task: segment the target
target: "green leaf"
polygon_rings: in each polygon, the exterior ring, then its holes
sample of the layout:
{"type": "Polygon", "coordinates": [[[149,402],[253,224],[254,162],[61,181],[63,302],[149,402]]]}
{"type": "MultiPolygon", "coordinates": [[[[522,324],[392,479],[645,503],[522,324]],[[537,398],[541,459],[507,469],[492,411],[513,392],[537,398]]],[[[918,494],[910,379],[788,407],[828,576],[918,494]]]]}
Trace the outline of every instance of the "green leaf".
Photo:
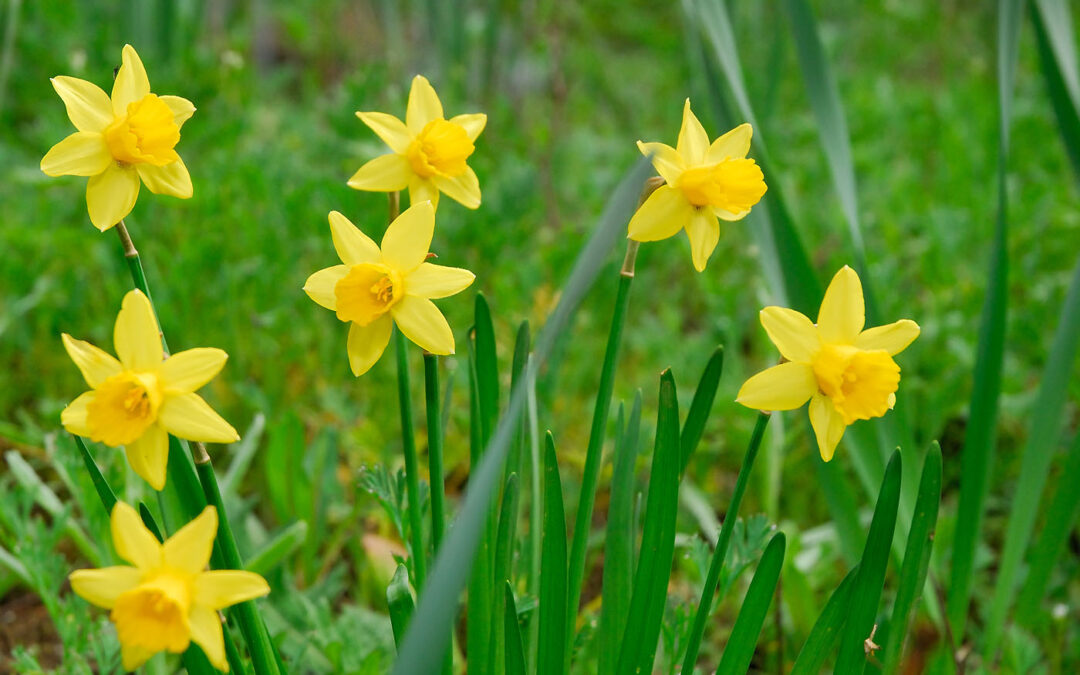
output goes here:
{"type": "Polygon", "coordinates": [[[616,672],[621,673],[648,673],[652,671],[667,595],[667,590],[673,562],[678,498],[680,455],[678,402],[674,379],[670,370],[661,373],[657,426],[639,559],[616,672]]]}
{"type": "MultiPolygon", "coordinates": [[[[408,361],[409,342],[401,330],[395,326],[393,333],[395,348],[399,410],[401,426],[402,453],[405,469],[410,560],[414,577],[414,582],[418,592],[422,592],[426,580],[427,550],[424,535],[420,485],[419,480],[419,462],[416,447],[412,408],[412,401],[408,361]]],[[[308,493],[303,500],[297,500],[296,505],[300,512],[309,512],[311,502],[310,489],[304,481],[303,488],[308,493]]]]}
{"type": "Polygon", "coordinates": [[[306,541],[309,528],[307,522],[302,520],[293,523],[280,532],[259,550],[251,556],[246,566],[246,570],[265,576],[299,549],[306,541]]]}
{"type": "Polygon", "coordinates": [[[898,667],[917,598],[922,594],[929,567],[941,494],[942,462],[940,446],[934,441],[924,463],[912,522],[900,574],[897,592],[882,660],[884,673],[895,673],[898,667]]]}
{"type": "Polygon", "coordinates": [[[105,510],[106,515],[111,515],[113,508],[118,500],[108,483],[102,474],[93,457],[81,438],[76,435],[72,435],[75,441],[94,486],[97,493],[105,510]]]}
{"type": "Polygon", "coordinates": [[[693,398],[686,420],[683,425],[681,436],[681,464],[680,473],[684,472],[691,457],[699,443],[714,402],[723,368],[724,351],[722,346],[718,346],[712,354],[700,379],[693,398]]]}
{"type": "Polygon", "coordinates": [[[511,473],[504,488],[495,548],[493,590],[495,605],[492,613],[491,632],[493,670],[498,671],[498,664],[505,663],[506,637],[504,623],[495,619],[504,614],[504,595],[494,590],[511,579],[519,494],[519,481],[516,473],[511,473]]]}
{"type": "Polygon", "coordinates": [[[539,604],[539,630],[538,673],[555,675],[566,672],[566,608],[567,598],[566,591],[567,575],[566,526],[563,505],[563,497],[553,438],[550,431],[546,435],[544,478],[545,491],[543,525],[543,549],[542,553],[539,604]]]}
{"type": "Polygon", "coordinates": [[[861,673],[865,664],[864,640],[870,637],[882,592],[894,534],[901,483],[902,465],[900,451],[894,451],[885,472],[867,539],[852,592],[852,597],[842,638],[835,673],[861,673]]]}
{"type": "Polygon", "coordinates": [[[138,504],[138,510],[141,520],[146,527],[155,537],[160,542],[164,542],[165,538],[161,530],[158,526],[151,512],[144,502],[140,501],[138,504]]]}
{"type": "Polygon", "coordinates": [[[762,627],[775,592],[784,560],[786,538],[783,533],[777,533],[770,541],[754,574],[717,669],[717,675],[742,675],[747,673],[753,656],[762,627]]]}
{"type": "Polygon", "coordinates": [[[504,585],[504,631],[506,638],[505,663],[505,675],[526,675],[526,669],[523,644],[512,585],[507,581],[504,585]]]}
{"type": "Polygon", "coordinates": [[[492,497],[502,475],[502,466],[513,442],[519,418],[526,408],[529,386],[547,362],[559,340],[570,334],[569,323],[584,296],[592,286],[614,244],[625,237],[625,229],[644,181],[652,173],[650,161],[642,157],[618,184],[559,295],[559,303],[544,325],[525,376],[512,393],[507,411],[500,419],[490,442],[480,461],[472,465],[468,490],[454,527],[449,533],[436,559],[426,592],[420,599],[415,616],[393,672],[399,675],[436,672],[457,610],[459,595],[465,586],[482,536],[492,497]]]}
{"type": "Polygon", "coordinates": [[[408,568],[403,564],[398,564],[391,581],[387,588],[386,594],[390,617],[395,643],[400,649],[408,625],[414,610],[414,603],[408,580],[408,568]]]}
{"type": "Polygon", "coordinates": [[[790,675],[816,675],[824,670],[825,661],[835,645],[847,617],[850,604],[851,595],[859,569],[857,564],[845,577],[829,598],[814,624],[797,658],[790,675]]]}
{"type": "Polygon", "coordinates": [[[599,622],[599,674],[604,675],[613,674],[618,657],[620,641],[624,632],[633,588],[634,554],[633,504],[635,491],[635,467],[639,446],[638,440],[642,401],[641,391],[637,389],[629,418],[616,440],[613,472],[604,543],[601,610],[599,622]]]}
{"type": "Polygon", "coordinates": [[[1006,180],[1009,149],[1010,114],[1017,59],[1023,0],[999,0],[997,66],[999,122],[999,157],[997,173],[998,193],[997,220],[992,248],[987,290],[982,311],[971,401],[960,467],[961,482],[956,521],[964,525],[957,528],[953,544],[951,576],[946,613],[958,645],[964,640],[969,602],[976,574],[975,557],[979,542],[992,468],[994,464],[998,403],[1004,354],[1008,295],[1007,204],[1006,180]]]}
{"type": "Polygon", "coordinates": [[[1040,58],[1040,65],[1067,152],[1073,164],[1074,170],[1080,173],[1080,85],[1077,73],[1077,54],[1074,39],[1074,29],[1068,3],[1059,0],[1035,0],[1032,16],[1040,58]]]}

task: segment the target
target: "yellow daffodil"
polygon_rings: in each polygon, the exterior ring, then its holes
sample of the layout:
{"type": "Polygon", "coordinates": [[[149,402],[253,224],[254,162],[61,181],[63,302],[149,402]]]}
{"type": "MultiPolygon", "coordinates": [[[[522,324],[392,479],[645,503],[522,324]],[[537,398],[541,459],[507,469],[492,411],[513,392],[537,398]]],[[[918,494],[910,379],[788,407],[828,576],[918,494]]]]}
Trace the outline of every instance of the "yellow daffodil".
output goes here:
{"type": "Polygon", "coordinates": [[[719,220],[735,221],[745,217],[767,190],[761,170],[753,160],[746,158],[751,143],[752,127],[748,124],[742,124],[710,143],[707,133],[693,112],[688,98],[684,107],[682,124],[675,149],[663,143],[637,143],[641,152],[652,159],[654,167],[667,184],[655,190],[629,222],[629,238],[640,242],[666,239],[684,229],[690,242],[693,264],[699,272],[703,271],[719,239],[719,220]]]}
{"type": "Polygon", "coordinates": [[[166,194],[185,199],[192,197],[193,189],[187,168],[174,149],[180,138],[180,128],[196,109],[191,102],[178,96],[159,96],[152,93],[144,66],[133,47],[125,45],[122,54],[122,63],[113,85],[111,97],[92,82],[66,76],[53,77],[51,82],[65,104],[69,118],[78,131],[52,147],[41,162],[41,170],[49,176],[75,175],[89,177],[86,194],[88,210],[93,225],[103,231],[112,227],[133,210],[140,188],[140,180],[154,194],[166,194]]]}
{"type": "Polygon", "coordinates": [[[389,225],[379,246],[336,210],[328,215],[334,246],[342,263],[311,274],[303,289],[316,303],[337,313],[338,320],[351,323],[347,346],[351,369],[356,376],[362,375],[379,359],[388,343],[395,323],[405,336],[431,354],[454,354],[455,344],[453,334],[444,316],[431,300],[451,296],[467,288],[474,280],[473,273],[465,269],[441,266],[426,262],[434,229],[435,211],[431,202],[425,201],[410,207],[389,225]]]}
{"type": "Polygon", "coordinates": [[[348,182],[348,186],[359,190],[393,192],[408,188],[411,205],[430,200],[437,207],[441,192],[470,209],[476,209],[482,200],[477,174],[465,163],[475,150],[474,143],[486,125],[486,115],[481,113],[458,115],[447,120],[444,116],[442,105],[434,89],[425,77],[418,75],[413,80],[408,101],[405,122],[389,114],[377,112],[356,112],[357,116],[389,146],[392,152],[374,159],[363,165],[348,182]]]}
{"type": "Polygon", "coordinates": [[[206,571],[218,526],[217,510],[212,506],[161,544],[145,526],[133,507],[118,501],[111,514],[111,532],[117,555],[132,565],[78,570],[70,574],[71,589],[90,603],[109,610],[122,650],[124,670],[133,671],[159,652],[183,653],[192,641],[200,646],[213,666],[222,671],[228,672],[221,619],[218,610],[234,604],[267,595],[270,590],[265,580],[256,573],[236,570],[206,571]]]}
{"type": "Polygon", "coordinates": [[[855,271],[845,265],[833,278],[822,301],[816,326],[805,315],[790,309],[771,306],[760,311],[760,320],[768,335],[787,361],[755,375],[744,383],[736,400],[747,407],[763,410],[787,410],[797,408],[810,399],[809,414],[823,461],[829,462],[847,426],[856,421],[882,416],[894,406],[901,370],[892,357],[902,351],[920,335],[920,328],[915,322],[907,319],[863,331],[865,315],[861,283],[855,271]]]}
{"type": "Polygon", "coordinates": [[[225,351],[213,348],[198,348],[177,353],[163,360],[163,348],[159,330],[150,302],[143,293],[134,289],[125,296],[114,327],[114,345],[119,359],[85,341],[62,334],[64,346],[91,389],[75,399],[62,411],[61,422],[69,432],[114,447],[123,446],[132,469],[156,490],[164,488],[168,453],[168,434],[194,441],[230,443],[239,439],[236,430],[223,419],[195,392],[220,372],[227,358],[225,351]]]}

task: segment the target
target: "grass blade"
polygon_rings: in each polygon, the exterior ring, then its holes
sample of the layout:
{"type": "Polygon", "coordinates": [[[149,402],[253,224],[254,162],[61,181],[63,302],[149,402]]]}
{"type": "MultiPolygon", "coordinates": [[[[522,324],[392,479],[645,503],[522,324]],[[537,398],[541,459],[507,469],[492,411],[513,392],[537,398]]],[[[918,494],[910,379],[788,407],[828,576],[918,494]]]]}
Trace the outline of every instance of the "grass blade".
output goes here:
{"type": "Polygon", "coordinates": [[[408,526],[414,580],[419,593],[423,588],[426,576],[427,553],[423,533],[423,523],[420,499],[419,476],[419,466],[414,435],[411,390],[408,363],[408,343],[404,334],[400,329],[394,328],[394,333],[400,420],[406,482],[408,526]]]}
{"type": "Polygon", "coordinates": [[[506,636],[505,665],[505,675],[523,675],[527,673],[522,639],[512,585],[507,581],[504,585],[504,632],[506,636]]]}
{"type": "Polygon", "coordinates": [[[421,597],[403,649],[392,671],[398,675],[435,672],[457,609],[459,595],[465,586],[480,542],[489,503],[497,487],[503,463],[512,445],[519,417],[525,409],[531,384],[552,353],[557,341],[569,333],[568,326],[581,301],[596,279],[615,242],[625,236],[625,229],[643,182],[652,173],[650,161],[642,157],[624,177],[614,191],[589,240],[578,257],[567,281],[563,286],[557,306],[544,325],[526,375],[512,393],[507,411],[500,419],[482,460],[472,468],[468,490],[454,527],[449,533],[435,561],[429,581],[428,591],[421,597]]]}
{"type": "Polygon", "coordinates": [[[613,674],[617,662],[620,640],[624,632],[633,588],[634,554],[633,504],[635,489],[634,471],[639,447],[638,438],[642,402],[641,391],[637,390],[626,426],[617,439],[604,545],[601,612],[599,622],[599,657],[598,672],[602,675],[613,674]]]}
{"type": "Polygon", "coordinates": [[[73,435],[75,441],[94,486],[107,515],[111,515],[113,508],[117,501],[115,494],[101,473],[99,468],[90,452],[84,443],[81,437],[73,435]]]}
{"type": "Polygon", "coordinates": [[[1068,4],[1059,0],[1035,0],[1032,16],[1040,58],[1040,64],[1067,152],[1076,171],[1080,174],[1080,78],[1077,74],[1077,54],[1074,39],[1074,28],[1068,4]]]}
{"type": "Polygon", "coordinates": [[[296,552],[306,541],[309,528],[306,521],[297,521],[288,526],[252,556],[246,565],[247,570],[265,576],[276,567],[296,552]]]}
{"type": "Polygon", "coordinates": [[[722,346],[718,346],[710,358],[696,388],[692,402],[683,426],[680,440],[681,450],[680,474],[684,472],[691,457],[699,443],[714,402],[723,368],[724,351],[722,346]]]}
{"type": "Polygon", "coordinates": [[[408,580],[408,568],[403,564],[399,564],[396,569],[386,592],[387,601],[395,644],[400,649],[406,631],[414,609],[414,603],[408,580]]]}
{"type": "Polygon", "coordinates": [[[1061,317],[1045,367],[1039,391],[1032,409],[1027,442],[1020,460],[1021,471],[1012,502],[1005,541],[999,564],[993,600],[984,635],[984,659],[992,663],[1005,622],[1017,589],[1017,578],[1024,555],[1031,541],[1039,506],[1063,426],[1065,406],[1073,363],[1080,343],[1080,263],[1078,263],[1060,313],[1061,317]]]}
{"type": "Polygon", "coordinates": [[[748,671],[762,627],[775,592],[784,560],[785,548],[785,534],[778,533],[772,537],[763,554],[737,617],[717,670],[717,675],[743,675],[748,671]]]}
{"type": "Polygon", "coordinates": [[[824,671],[824,663],[835,645],[848,614],[852,592],[859,569],[857,564],[845,577],[829,598],[814,624],[797,658],[790,675],[815,675],[824,671]]]}
{"type": "Polygon", "coordinates": [[[899,583],[882,660],[884,674],[897,672],[905,639],[917,598],[922,594],[930,561],[941,495],[942,461],[940,446],[934,441],[924,463],[915,508],[899,579],[899,583]]]}
{"type": "Polygon", "coordinates": [[[864,640],[870,637],[883,588],[886,570],[890,555],[895,527],[901,483],[902,465],[900,451],[894,451],[885,472],[859,569],[854,584],[846,622],[841,640],[835,673],[861,673],[865,665],[864,640]]]}
{"type": "Polygon", "coordinates": [[[505,612],[503,604],[505,600],[504,595],[494,590],[510,581],[514,546],[519,494],[519,481],[516,473],[511,473],[504,488],[495,548],[493,588],[495,606],[492,615],[491,632],[493,672],[498,672],[498,664],[505,663],[506,638],[504,622],[496,620],[505,612]]]}
{"type": "Polygon", "coordinates": [[[657,426],[639,559],[634,579],[634,585],[616,671],[620,673],[648,673],[652,672],[673,561],[680,464],[679,421],[677,397],[674,379],[669,369],[661,374],[657,426]]]}
{"type": "Polygon", "coordinates": [[[540,582],[539,609],[538,673],[555,675],[565,672],[567,601],[566,589],[567,575],[566,526],[563,505],[563,495],[556,457],[553,437],[549,431],[546,435],[544,474],[545,491],[543,525],[544,532],[540,582]]]}
{"type": "Polygon", "coordinates": [[[961,460],[961,482],[957,518],[964,526],[957,529],[953,547],[951,577],[947,605],[947,617],[958,645],[964,638],[969,603],[975,576],[975,554],[980,538],[992,467],[994,463],[997,411],[1004,354],[1008,294],[1007,219],[1007,194],[1006,187],[1011,100],[1017,60],[1022,0],[999,0],[997,65],[999,118],[998,211],[985,299],[982,314],[969,415],[961,460]]]}

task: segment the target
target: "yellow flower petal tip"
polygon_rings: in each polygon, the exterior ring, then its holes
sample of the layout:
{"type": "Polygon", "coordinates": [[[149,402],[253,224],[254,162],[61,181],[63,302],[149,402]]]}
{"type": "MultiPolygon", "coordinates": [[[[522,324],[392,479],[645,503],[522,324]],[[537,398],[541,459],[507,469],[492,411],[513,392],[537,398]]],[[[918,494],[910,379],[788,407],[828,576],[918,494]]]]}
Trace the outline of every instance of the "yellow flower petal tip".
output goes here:
{"type": "Polygon", "coordinates": [[[479,113],[459,115],[446,119],[438,96],[428,80],[420,74],[412,82],[404,121],[387,113],[358,111],[356,115],[389,146],[391,153],[374,158],[360,167],[347,183],[353,189],[369,191],[395,192],[408,188],[412,205],[429,199],[436,208],[439,194],[445,194],[469,209],[478,208],[481,202],[481,193],[477,176],[467,162],[475,151],[474,143],[486,125],[486,115],[479,113]]]}
{"type": "Polygon", "coordinates": [[[403,211],[388,227],[380,244],[376,244],[337,211],[331,212],[329,218],[334,245],[342,264],[317,271],[308,278],[303,289],[316,303],[335,312],[338,319],[350,324],[347,349],[351,371],[357,376],[364,374],[378,361],[387,346],[395,323],[405,336],[425,350],[434,354],[453,354],[455,346],[452,330],[441,312],[431,300],[458,294],[473,283],[475,276],[470,270],[427,263],[435,221],[435,207],[431,200],[423,200],[403,211]]]}
{"type": "Polygon", "coordinates": [[[66,406],[61,416],[62,425],[70,432],[113,447],[123,447],[133,470],[157,490],[164,488],[168,453],[168,434],[194,441],[231,443],[239,439],[236,430],[223,419],[195,392],[216,376],[224,366],[229,356],[221,349],[201,348],[183,351],[164,358],[159,329],[148,297],[134,289],[124,297],[114,328],[114,342],[118,358],[88,343],[63,334],[61,342],[91,388],[66,406]]]}
{"type": "Polygon", "coordinates": [[[719,238],[719,220],[734,221],[745,217],[764,195],[767,189],[761,169],[754,160],[747,158],[752,136],[752,127],[745,123],[720,136],[710,144],[706,131],[692,111],[690,100],[685,99],[682,124],[675,148],[661,143],[637,141],[637,145],[642,154],[650,158],[657,172],[671,189],[658,189],[645,201],[632,218],[628,230],[629,238],[639,241],[654,241],[667,238],[685,229],[690,240],[693,264],[699,272],[704,270],[719,238]]]}
{"type": "Polygon", "coordinates": [[[88,81],[66,76],[53,77],[50,81],[66,107],[68,116],[77,131],[53,146],[41,161],[41,170],[49,176],[71,175],[89,177],[86,194],[88,210],[92,224],[102,232],[112,227],[132,211],[143,183],[154,194],[166,194],[180,198],[191,198],[193,190],[188,170],[176,151],[182,125],[196,110],[190,101],[176,96],[162,96],[152,93],[142,62],[131,44],[122,49],[122,64],[114,81],[111,95],[88,81]]]}
{"type": "Polygon", "coordinates": [[[111,515],[113,544],[119,556],[131,564],[97,569],[75,570],[69,577],[73,591],[90,603],[109,610],[121,645],[125,670],[134,670],[159,652],[182,653],[193,642],[200,646],[214,667],[227,673],[228,667],[218,611],[234,604],[267,595],[271,589],[260,575],[245,571],[206,571],[218,526],[216,510],[210,505],[195,519],[161,544],[145,526],[135,509],[123,502],[117,502],[111,515]]]}
{"type": "Polygon", "coordinates": [[[853,269],[845,265],[834,277],[824,295],[816,324],[800,312],[780,307],[766,307],[759,314],[762,325],[786,361],[755,375],[742,384],[736,402],[760,410],[787,410],[799,407],[810,399],[809,414],[822,459],[829,462],[847,427],[856,421],[881,417],[895,406],[901,369],[893,359],[920,335],[919,325],[908,319],[864,330],[865,312],[861,281],[853,269]]]}

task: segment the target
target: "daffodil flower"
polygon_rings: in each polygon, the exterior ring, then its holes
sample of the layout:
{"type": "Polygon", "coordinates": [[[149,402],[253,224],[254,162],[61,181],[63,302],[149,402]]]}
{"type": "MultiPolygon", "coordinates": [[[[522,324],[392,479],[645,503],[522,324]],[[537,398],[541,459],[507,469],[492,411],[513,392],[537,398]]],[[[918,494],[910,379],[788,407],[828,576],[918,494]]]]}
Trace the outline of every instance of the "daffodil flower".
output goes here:
{"type": "Polygon", "coordinates": [[[833,278],[822,301],[816,326],[804,315],[791,309],[769,306],[760,311],[760,320],[768,335],[787,361],[755,375],[744,383],[738,394],[737,402],[758,410],[787,410],[797,408],[810,399],[809,414],[823,461],[829,462],[848,425],[856,421],[882,416],[895,405],[895,396],[900,380],[900,369],[892,357],[902,351],[918,337],[921,328],[913,321],[905,319],[886,325],[864,330],[865,314],[861,283],[855,271],[846,265],[833,278]]]}
{"type": "Polygon", "coordinates": [[[88,81],[66,76],[51,78],[53,86],[65,104],[69,118],[77,130],[50,149],[41,162],[41,171],[50,176],[88,176],[86,199],[91,222],[101,231],[109,229],[130,213],[134,206],[142,183],[154,194],[166,194],[185,199],[192,197],[193,189],[188,169],[175,150],[182,125],[193,115],[195,108],[191,101],[177,96],[159,96],[152,93],[144,66],[133,47],[125,45],[122,54],[122,63],[113,85],[111,98],[98,86],[88,81]]]}
{"type": "Polygon", "coordinates": [[[736,221],[746,216],[767,190],[761,170],[754,160],[746,158],[751,143],[752,127],[748,124],[742,124],[710,143],[707,133],[693,112],[687,98],[676,148],[658,142],[646,143],[639,141],[637,145],[644,155],[651,156],[654,167],[667,184],[655,190],[633,217],[628,226],[629,238],[641,242],[663,240],[685,230],[691,246],[692,261],[698,272],[703,271],[719,239],[719,220],[736,221]]]}
{"type": "Polygon", "coordinates": [[[114,546],[119,557],[132,565],[78,570],[70,574],[72,590],[90,603],[109,610],[121,647],[124,670],[133,671],[159,652],[183,653],[192,641],[200,646],[213,666],[222,671],[228,672],[221,619],[217,610],[265,595],[271,591],[265,580],[256,573],[237,570],[206,571],[217,530],[218,520],[215,508],[209,505],[200,515],[161,544],[147,528],[133,507],[118,501],[111,514],[111,529],[114,546]]]}
{"type": "Polygon", "coordinates": [[[387,346],[395,323],[405,336],[428,352],[443,355],[454,353],[455,345],[453,334],[444,316],[431,300],[451,296],[467,288],[475,278],[472,271],[426,263],[434,228],[435,214],[433,205],[426,201],[410,207],[389,225],[379,246],[336,210],[328,215],[334,246],[342,263],[311,274],[303,289],[316,303],[335,312],[341,321],[351,323],[347,346],[352,371],[357,377],[368,371],[380,357],[387,346]]]}
{"type": "Polygon", "coordinates": [[[486,125],[486,115],[481,113],[458,115],[447,120],[444,116],[442,105],[434,89],[425,77],[418,75],[413,80],[408,101],[405,122],[389,114],[378,112],[356,112],[357,116],[389,146],[392,152],[367,162],[348,181],[349,186],[357,190],[394,192],[408,188],[411,205],[430,200],[436,208],[441,192],[470,209],[477,209],[482,198],[477,175],[466,163],[475,150],[474,142],[486,125]]]}
{"type": "Polygon", "coordinates": [[[165,360],[159,329],[149,299],[138,290],[131,290],[124,298],[114,329],[114,344],[119,359],[87,342],[62,334],[64,346],[91,389],[75,399],[62,411],[61,422],[69,432],[114,447],[123,446],[132,469],[156,490],[164,489],[169,444],[168,434],[194,441],[227,443],[240,439],[236,430],[223,419],[195,392],[219,373],[228,358],[226,352],[213,348],[198,348],[176,353],[165,360]]]}

